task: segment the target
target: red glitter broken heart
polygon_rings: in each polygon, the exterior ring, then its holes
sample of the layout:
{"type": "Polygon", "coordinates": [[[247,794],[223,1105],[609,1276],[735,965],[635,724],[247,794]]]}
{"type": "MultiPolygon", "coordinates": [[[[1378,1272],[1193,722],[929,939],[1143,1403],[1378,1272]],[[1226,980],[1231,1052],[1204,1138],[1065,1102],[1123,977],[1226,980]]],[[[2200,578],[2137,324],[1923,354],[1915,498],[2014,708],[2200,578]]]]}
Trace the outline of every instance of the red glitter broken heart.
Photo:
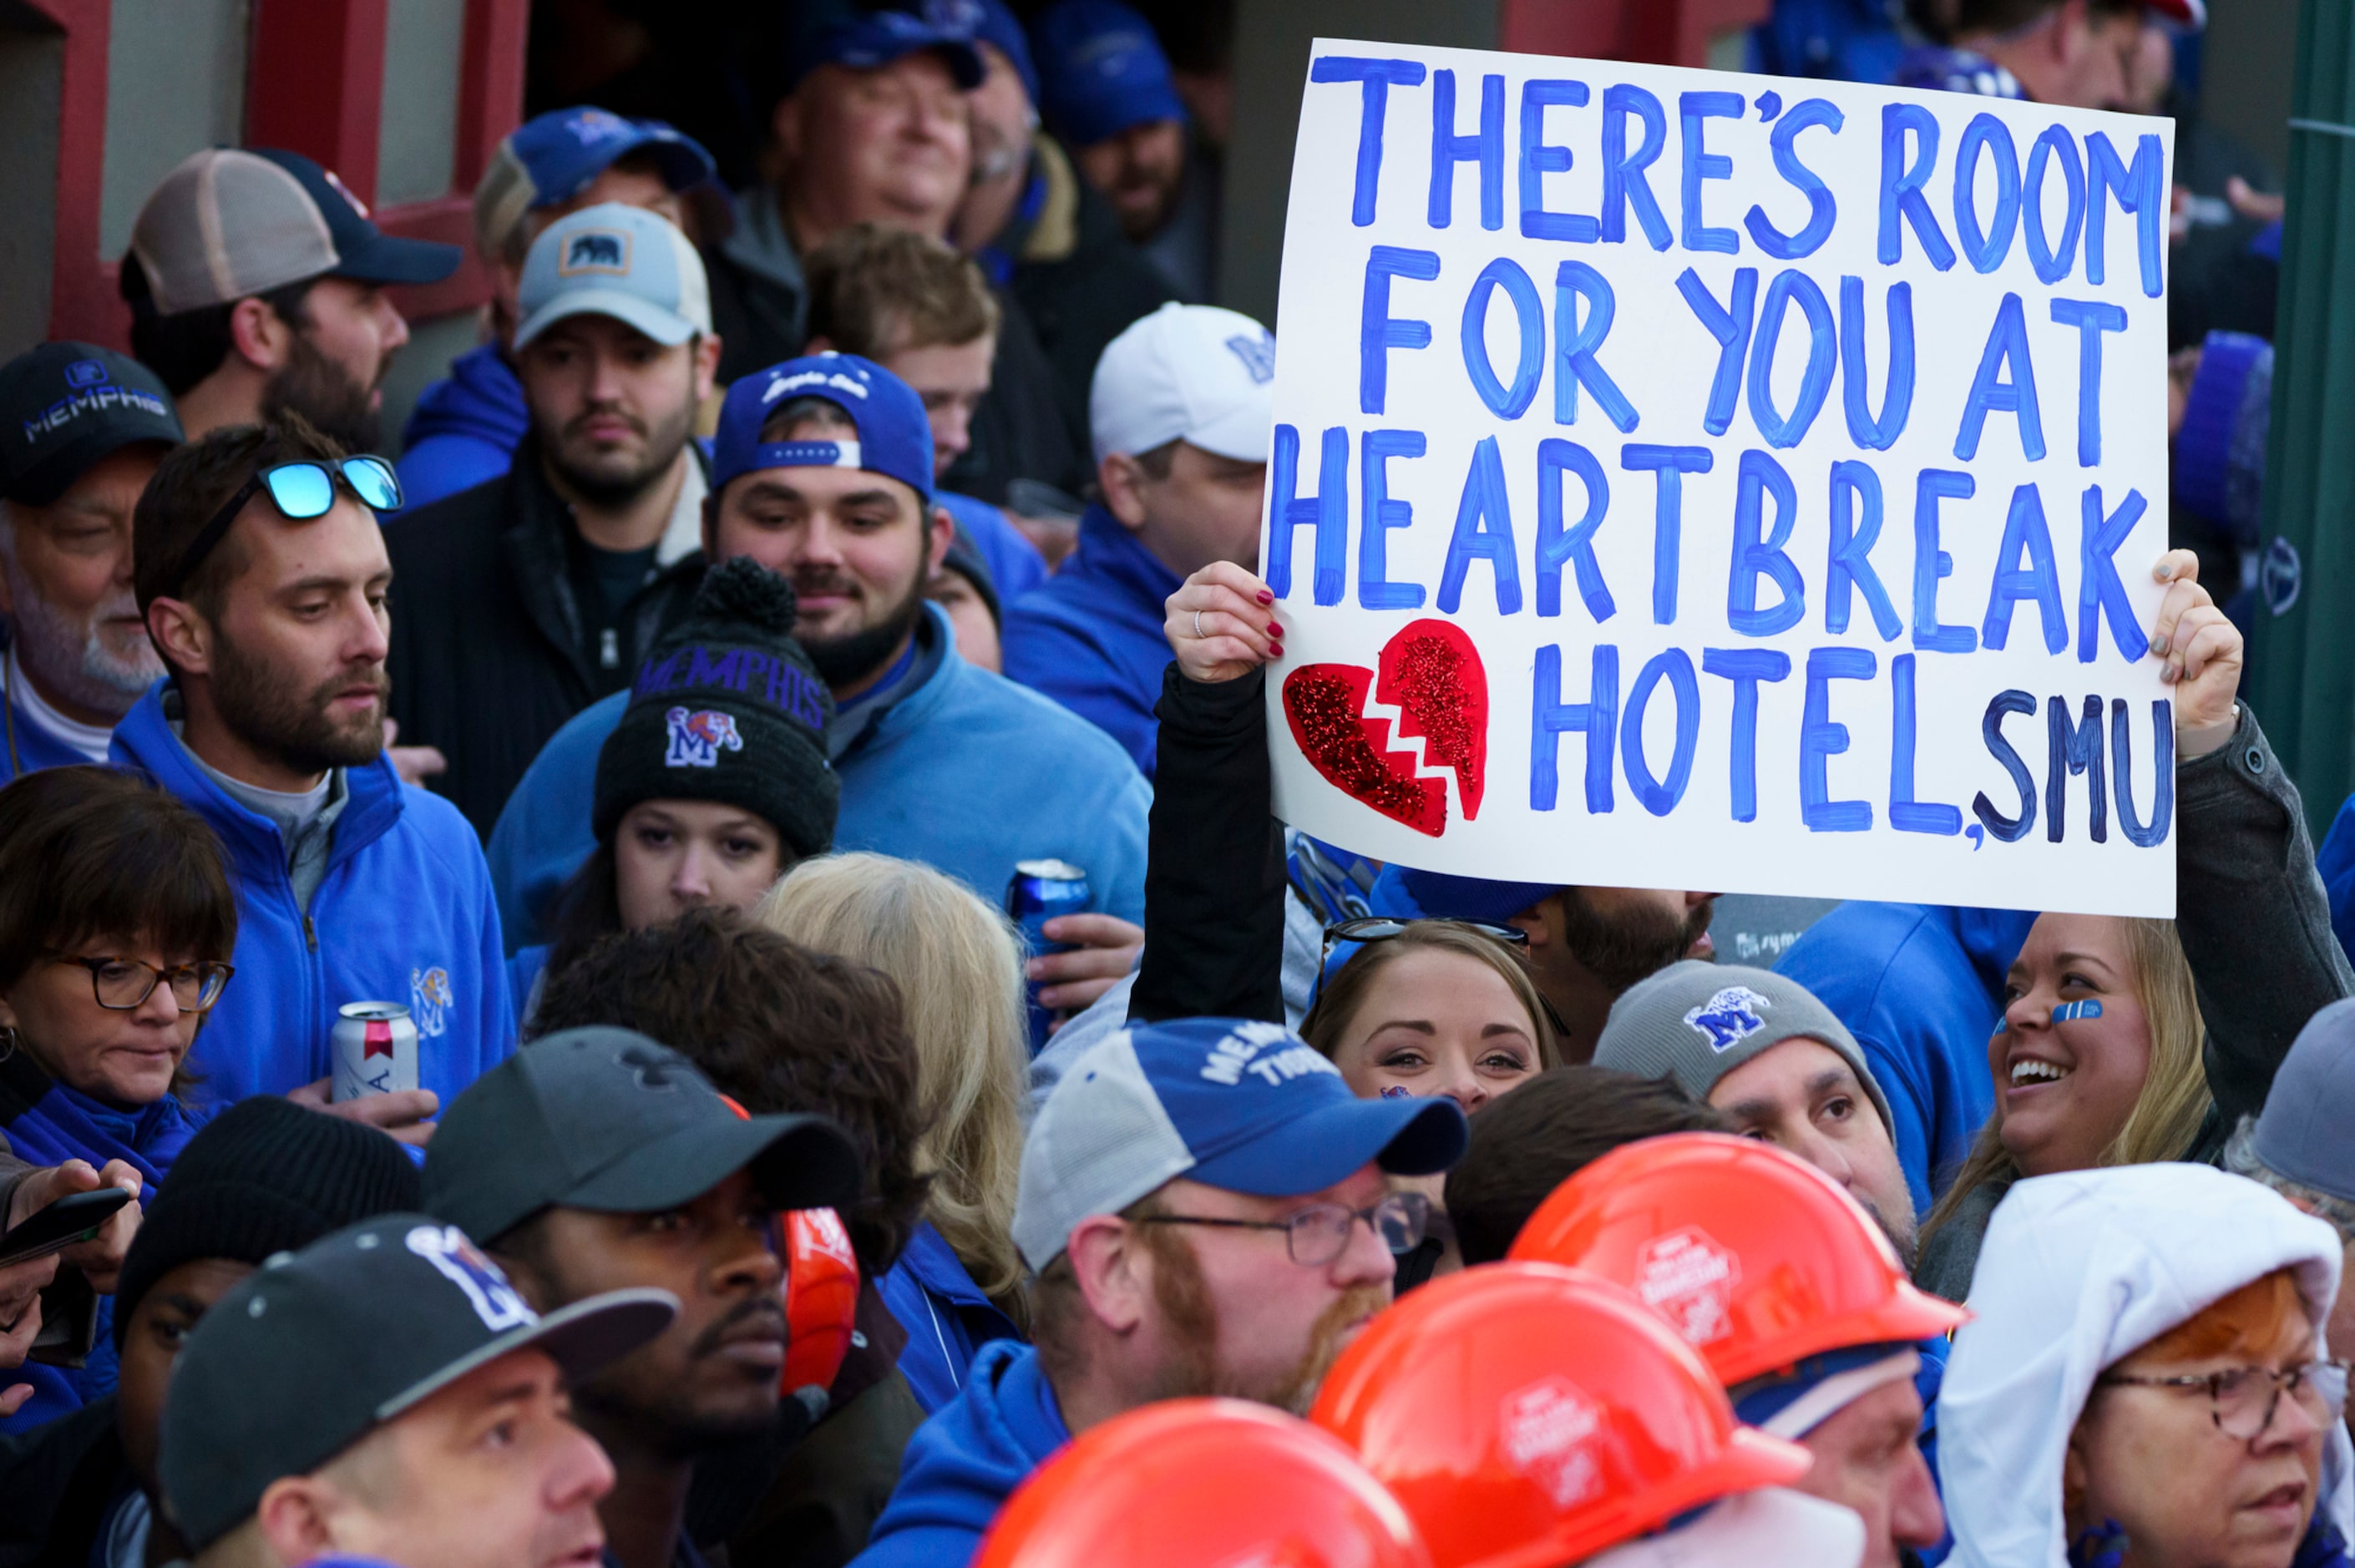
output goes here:
{"type": "Polygon", "coordinates": [[[1364,715],[1369,688],[1380,703],[1399,707],[1398,739],[1423,739],[1422,762],[1454,770],[1466,821],[1476,818],[1484,791],[1488,702],[1485,669],[1468,636],[1447,621],[1427,619],[1410,623],[1391,637],[1380,653],[1378,673],[1353,664],[1322,663],[1298,667],[1284,680],[1283,702],[1295,742],[1321,776],[1348,795],[1394,821],[1436,838],[1447,826],[1445,779],[1419,777],[1414,749],[1391,747],[1390,720],[1364,715]]]}

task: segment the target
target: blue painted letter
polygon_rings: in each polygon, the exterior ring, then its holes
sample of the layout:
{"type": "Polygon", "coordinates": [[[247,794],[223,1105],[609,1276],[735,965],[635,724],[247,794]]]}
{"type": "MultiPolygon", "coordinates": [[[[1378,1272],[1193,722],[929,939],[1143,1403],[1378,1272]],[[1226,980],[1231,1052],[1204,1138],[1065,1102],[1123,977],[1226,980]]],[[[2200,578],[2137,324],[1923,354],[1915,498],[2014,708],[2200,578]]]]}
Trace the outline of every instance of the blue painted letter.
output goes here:
{"type": "Polygon", "coordinates": [[[1739,238],[1732,228],[1709,227],[1703,222],[1702,182],[1732,179],[1732,157],[1706,152],[1705,122],[1708,118],[1740,118],[1745,111],[1742,94],[1727,91],[1684,92],[1679,98],[1682,163],[1681,197],[1682,243],[1688,250],[1732,254],[1739,252],[1739,238]]]}
{"type": "Polygon", "coordinates": [[[1416,86],[1425,79],[1425,66],[1417,61],[1326,55],[1312,63],[1312,83],[1360,82],[1362,90],[1361,124],[1355,167],[1351,223],[1358,227],[1369,226],[1374,220],[1385,123],[1387,91],[1390,85],[1416,86]]]}
{"type": "Polygon", "coordinates": [[[1591,618],[1599,624],[1615,614],[1615,606],[1593,552],[1593,538],[1607,514],[1609,491],[1604,471],[1589,450],[1574,442],[1551,438],[1540,441],[1538,456],[1538,522],[1535,551],[1536,609],[1540,618],[1561,614],[1561,577],[1564,563],[1573,566],[1580,596],[1591,618]],[[1586,506],[1578,523],[1565,531],[1562,489],[1566,474],[1577,474],[1586,490],[1586,506]]]}
{"type": "Polygon", "coordinates": [[[1913,618],[1912,641],[1914,648],[1945,652],[1970,652],[1977,647],[1977,635],[1971,628],[1939,624],[1936,599],[1938,582],[1952,573],[1952,556],[1941,548],[1939,506],[1942,499],[1967,499],[1975,493],[1975,479],[1967,472],[1923,469],[1918,474],[1914,527],[1915,544],[1913,603],[1913,618]]]}
{"type": "Polygon", "coordinates": [[[2015,414],[2022,450],[2028,461],[2041,461],[2046,451],[2021,302],[2018,293],[2004,294],[1969,391],[1953,450],[1956,459],[1967,461],[1976,458],[1987,413],[1996,409],[2015,414]],[[2011,379],[1998,380],[1998,372],[2009,366],[2011,379]]]}
{"type": "Polygon", "coordinates": [[[1751,355],[1748,379],[1749,406],[1756,427],[1770,447],[1788,449],[1802,440],[1825,402],[1838,356],[1831,310],[1817,284],[1796,269],[1780,271],[1771,282],[1760,312],[1754,353],[1751,355]],[[1786,418],[1773,407],[1772,369],[1788,305],[1796,299],[1808,325],[1808,357],[1792,412],[1786,418]]]}
{"type": "Polygon", "coordinates": [[[1562,702],[1561,652],[1559,644],[1546,644],[1536,650],[1531,741],[1530,810],[1554,810],[1559,792],[1559,736],[1572,730],[1585,734],[1584,799],[1589,814],[1604,814],[1613,810],[1612,753],[1617,717],[1616,646],[1598,643],[1593,650],[1589,699],[1576,704],[1562,702]]]}
{"type": "Polygon", "coordinates": [[[1438,278],[1441,264],[1435,252],[1375,245],[1369,253],[1361,306],[1360,412],[1378,416],[1386,410],[1388,349],[1423,349],[1430,344],[1433,335],[1427,321],[1393,318],[1390,313],[1391,281],[1394,276],[1426,281],[1438,278]]]}
{"type": "Polygon", "coordinates": [[[1828,647],[1812,649],[1807,657],[1799,753],[1801,816],[1808,831],[1819,832],[1861,832],[1870,830],[1873,817],[1869,801],[1830,800],[1827,759],[1848,750],[1850,738],[1846,726],[1830,719],[1828,685],[1833,679],[1869,680],[1877,673],[1877,656],[1866,650],[1828,647]]]}
{"type": "Polygon", "coordinates": [[[1689,656],[1681,649],[1670,648],[1647,662],[1630,688],[1621,730],[1622,764],[1632,790],[1646,810],[1657,817],[1669,814],[1685,792],[1697,748],[1700,706],[1697,680],[1689,656]],[[1655,779],[1644,754],[1643,727],[1647,702],[1656,685],[1665,676],[1672,688],[1676,707],[1674,747],[1666,780],[1655,779]]]}
{"type": "Polygon", "coordinates": [[[1634,430],[1639,423],[1638,415],[1618,386],[1594,357],[1608,334],[1615,314],[1614,295],[1604,275],[1583,262],[1570,260],[1558,265],[1555,290],[1555,417],[1557,424],[1573,424],[1577,417],[1578,388],[1583,384],[1605,415],[1623,434],[1634,430]],[[1590,308],[1582,323],[1578,306],[1582,297],[1590,308]]]}
{"type": "Polygon", "coordinates": [[[2006,646],[2016,604],[2030,599],[2038,606],[2044,643],[2049,653],[2059,654],[2067,645],[2065,612],[2051,542],[2038,487],[2031,483],[2015,487],[1996,559],[1996,567],[1981,634],[1983,646],[1999,651],[2006,646]],[[2024,567],[2019,563],[2023,551],[2028,558],[2024,567]]]}
{"type": "Polygon", "coordinates": [[[2124,332],[2128,323],[2124,308],[2114,303],[2056,298],[2050,302],[2051,319],[2059,324],[2077,326],[2081,341],[2078,459],[2081,467],[2097,467],[2101,460],[2100,394],[2103,365],[2102,334],[2105,332],[2124,332]]]}
{"type": "Polygon", "coordinates": [[[1941,803],[1918,801],[1915,798],[1915,758],[1917,730],[1915,680],[1916,655],[1908,652],[1891,659],[1893,695],[1890,820],[1892,827],[1901,831],[1952,836],[1961,832],[1962,817],[1959,808],[1941,803]]]}
{"type": "Polygon", "coordinates": [[[1849,623],[1851,586],[1861,590],[1875,626],[1884,641],[1895,641],[1902,626],[1869,557],[1883,523],[1883,495],[1876,472],[1859,460],[1833,461],[1829,480],[1829,545],[1825,589],[1827,631],[1844,634],[1849,623]],[[1860,524],[1855,511],[1860,501],[1862,509],[1860,524]]]}
{"type": "Polygon", "coordinates": [[[1436,606],[1452,617],[1459,609],[1464,582],[1473,559],[1486,559],[1492,568],[1497,614],[1511,615],[1521,608],[1521,593],[1501,459],[1496,436],[1478,441],[1468,470],[1444,566],[1436,606]]]}
{"type": "Polygon", "coordinates": [[[1862,279],[1846,274],[1840,283],[1840,345],[1845,413],[1851,440],[1865,450],[1884,450],[1892,445],[1906,426],[1914,387],[1914,343],[1910,283],[1899,281],[1888,289],[1885,308],[1890,342],[1890,357],[1881,411],[1876,419],[1869,408],[1869,372],[1866,356],[1862,279]]]}
{"type": "Polygon", "coordinates": [[[1877,260],[1886,266],[1901,260],[1902,247],[1900,218],[1911,226],[1924,253],[1939,271],[1951,270],[1956,256],[1939,227],[1922,192],[1935,165],[1939,134],[1937,120],[1928,108],[1913,103],[1891,103],[1883,107],[1877,260]],[[1918,155],[1909,164],[1905,156],[1905,142],[1909,132],[1918,140],[1918,155]]]}
{"type": "Polygon", "coordinates": [[[1708,448],[1639,444],[1623,446],[1620,458],[1624,471],[1655,472],[1657,484],[1653,618],[1655,624],[1672,624],[1677,614],[1680,549],[1681,476],[1688,472],[1710,472],[1714,458],[1708,448]]]}
{"type": "Polygon", "coordinates": [[[1281,600],[1291,594],[1294,535],[1300,526],[1314,525],[1316,558],[1313,580],[1314,602],[1321,606],[1338,605],[1344,596],[1346,563],[1348,433],[1343,427],[1330,427],[1322,433],[1317,492],[1311,497],[1297,496],[1297,475],[1300,439],[1296,427],[1279,423],[1274,429],[1271,481],[1270,536],[1266,577],[1271,592],[1281,600]]]}
{"type": "Polygon", "coordinates": [[[1665,113],[1656,97],[1640,87],[1620,83],[1604,90],[1602,131],[1602,191],[1600,218],[1601,238],[1607,242],[1623,244],[1626,237],[1626,211],[1631,204],[1647,241],[1656,251],[1666,251],[1672,243],[1671,233],[1650,188],[1646,172],[1657,159],[1665,148],[1665,113]],[[1638,147],[1630,154],[1626,145],[1627,118],[1631,115],[1641,121],[1645,131],[1638,147]]]}
{"type": "Polygon", "coordinates": [[[1678,278],[1678,290],[1697,317],[1720,344],[1720,355],[1702,425],[1710,435],[1724,435],[1730,427],[1741,389],[1741,376],[1754,321],[1757,276],[1756,269],[1745,267],[1735,270],[1729,307],[1720,305],[1693,270],[1688,266],[1678,278]]]}
{"type": "Polygon", "coordinates": [[[1529,276],[1511,259],[1499,257],[1482,270],[1465,301],[1460,325],[1460,345],[1465,367],[1475,389],[1490,411],[1507,419],[1519,418],[1533,399],[1542,372],[1546,330],[1542,305],[1529,276]],[[1509,388],[1497,380],[1487,349],[1486,328],[1492,294],[1501,285],[1514,308],[1519,343],[1518,366],[1509,388]]]}
{"type": "Polygon", "coordinates": [[[1389,498],[1386,466],[1389,458],[1419,458],[1426,454],[1426,439],[1423,432],[1411,430],[1369,430],[1361,440],[1361,522],[1359,575],[1359,603],[1367,609],[1416,609],[1423,603],[1425,590],[1420,584],[1390,582],[1387,578],[1387,531],[1412,524],[1412,508],[1408,503],[1389,498]]]}
{"type": "Polygon", "coordinates": [[[1727,600],[1728,621],[1734,632],[1753,637],[1770,636],[1797,624],[1805,613],[1804,581],[1785,549],[1796,523],[1796,492],[1787,473],[1765,451],[1745,448],[1739,460],[1727,600]],[[1781,596],[1779,602],[1764,611],[1756,606],[1760,577],[1772,577],[1781,596]],[[1774,521],[1762,541],[1762,513],[1768,495],[1774,499],[1774,521]]]}
{"type": "Polygon", "coordinates": [[[1821,124],[1836,135],[1845,125],[1841,111],[1827,101],[1817,97],[1792,106],[1776,122],[1769,142],[1777,170],[1785,181],[1806,196],[1809,206],[1809,220],[1796,235],[1786,236],[1774,227],[1760,206],[1753,205],[1743,221],[1754,243],[1770,257],[1782,260],[1799,260],[1814,253],[1829,238],[1836,221],[1835,200],[1822,179],[1799,161],[1794,144],[1799,132],[1821,124]]]}
{"type": "Polygon", "coordinates": [[[2130,489],[2115,514],[2105,516],[2099,485],[2086,487],[2082,498],[2081,560],[2078,658],[2081,662],[2093,662],[2097,653],[2100,622],[2105,613],[2109,620],[2113,641],[2121,656],[2130,663],[2141,658],[2149,647],[2115,567],[2115,556],[2147,507],[2139,491],[2130,489]]]}
{"type": "Polygon", "coordinates": [[[1756,820],[1755,751],[1758,686],[1761,682],[1780,682],[1788,676],[1792,665],[1786,653],[1769,649],[1710,649],[1703,650],[1704,672],[1732,681],[1733,689],[1730,746],[1730,798],[1732,821],[1747,822],[1756,820]]]}
{"type": "Polygon", "coordinates": [[[1589,101],[1589,89],[1583,81],[1534,78],[1524,82],[1520,107],[1518,178],[1520,203],[1520,233],[1529,238],[1591,244],[1598,238],[1598,222],[1593,217],[1550,212],[1544,207],[1543,177],[1545,174],[1568,172],[1574,164],[1569,146],[1544,143],[1544,111],[1550,106],[1583,107],[1589,101]]]}

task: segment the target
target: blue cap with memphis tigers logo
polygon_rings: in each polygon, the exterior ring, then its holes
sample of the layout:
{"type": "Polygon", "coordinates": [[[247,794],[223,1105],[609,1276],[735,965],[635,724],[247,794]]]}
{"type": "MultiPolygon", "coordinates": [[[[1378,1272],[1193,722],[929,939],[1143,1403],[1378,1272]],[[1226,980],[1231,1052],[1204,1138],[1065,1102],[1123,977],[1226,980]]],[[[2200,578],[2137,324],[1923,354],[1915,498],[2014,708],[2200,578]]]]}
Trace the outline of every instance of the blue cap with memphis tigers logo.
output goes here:
{"type": "Polygon", "coordinates": [[[161,1427],[157,1470],[165,1510],[194,1552],[200,1552],[252,1515],[273,1481],[311,1473],[368,1434],[500,1358],[528,1348],[546,1352],[570,1383],[588,1377],[664,1331],[677,1312],[677,1298],[661,1289],[624,1289],[590,1297],[541,1317],[516,1292],[502,1271],[457,1227],[418,1213],[371,1218],[323,1237],[297,1252],[278,1254],[226,1294],[192,1330],[176,1364],[161,1427]]]}
{"type": "Polygon", "coordinates": [[[575,199],[615,162],[636,154],[652,161],[664,183],[673,193],[683,193],[717,177],[715,162],[702,144],[660,121],[628,119],[601,108],[584,105],[545,112],[525,122],[501,141],[474,193],[476,247],[486,256],[497,256],[527,212],[575,199]]]}
{"type": "Polygon", "coordinates": [[[1465,1152],[1468,1128],[1461,1109],[1448,1098],[1360,1099],[1327,1058],[1279,1023],[1229,1018],[1196,1018],[1134,1027],[1112,1035],[1074,1060],[1040,1108],[1023,1148],[1012,1234],[1027,1262],[1040,1270],[1063,1250],[1072,1228],[1091,1215],[1117,1213],[1180,1176],[1209,1186],[1265,1197],[1310,1196],[1345,1181],[1369,1162],[1392,1174],[1425,1176],[1450,1169],[1465,1152]]]}
{"type": "Polygon", "coordinates": [[[926,507],[932,502],[933,450],[931,429],[921,397],[900,377],[874,362],[857,355],[830,352],[792,359],[737,380],[728,390],[715,433],[709,484],[715,497],[743,473],[776,468],[836,467],[878,472],[911,486],[926,507]],[[762,431],[777,411],[800,398],[815,397],[835,404],[847,415],[856,430],[855,439],[844,440],[828,431],[800,440],[762,441],[762,431]]]}

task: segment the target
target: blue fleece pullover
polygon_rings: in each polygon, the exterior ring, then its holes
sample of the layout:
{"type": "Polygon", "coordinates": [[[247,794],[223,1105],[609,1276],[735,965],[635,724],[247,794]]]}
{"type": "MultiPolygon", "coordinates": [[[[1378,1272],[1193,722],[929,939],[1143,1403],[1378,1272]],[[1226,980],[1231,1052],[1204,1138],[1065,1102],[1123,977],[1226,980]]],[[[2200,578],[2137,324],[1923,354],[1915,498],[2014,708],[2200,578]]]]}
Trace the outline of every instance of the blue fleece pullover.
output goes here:
{"type": "Polygon", "coordinates": [[[975,1360],[966,1390],[921,1427],[905,1449],[897,1487],[852,1568],[966,1568],[994,1517],[1018,1484],[1071,1437],[1033,1348],[1002,1340],[986,1345],[975,1360]]]}
{"type": "MultiPolygon", "coordinates": [[[[895,694],[850,708],[828,728],[828,746],[842,785],[835,849],[871,851],[926,863],[961,880],[994,905],[1001,900],[1017,861],[1061,858],[1088,872],[1095,909],[1142,925],[1150,789],[1115,744],[1050,702],[957,656],[946,611],[928,602],[918,628],[919,662],[895,694]]],[[[596,846],[591,824],[598,754],[628,703],[625,691],[591,705],[554,735],[517,785],[493,833],[488,854],[506,929],[517,946],[545,940],[556,895],[596,846]]]]}
{"type": "Polygon", "coordinates": [[[346,804],[335,824],[327,865],[306,914],[295,901],[284,841],[275,823],[239,804],[208,778],[174,732],[165,712],[165,680],[152,689],[116,729],[112,756],[116,765],[144,771],[202,816],[220,839],[240,908],[233,977],[196,1036],[187,1065],[202,1082],[194,1097],[198,1105],[226,1104],[255,1094],[282,1094],[331,1073],[330,1034],[340,1005],[359,1000],[389,1001],[408,1004],[419,1035],[419,1086],[438,1095],[442,1106],[514,1049],[514,1030],[498,916],[480,843],[454,805],[400,782],[387,758],[346,769],[346,804]]]}
{"type": "Polygon", "coordinates": [[[2036,916],[2028,912],[1850,901],[1829,912],[1788,948],[1774,969],[1812,991],[1854,1034],[1891,1108],[1897,1150],[1918,1215],[1926,1214],[1994,1107],[1994,1088],[1987,1064],[1987,1044],[2001,1010],[2004,978],[2036,916]]]}
{"type": "Polygon", "coordinates": [[[933,498],[970,536],[989,574],[1002,608],[1048,580],[1049,570],[1043,556],[998,507],[975,498],[938,490],[933,498]]]}
{"type": "Polygon", "coordinates": [[[895,1266],[878,1283],[879,1294],[909,1336],[897,1364],[927,1415],[935,1414],[961,1393],[979,1347],[1001,1340],[1021,1340],[1021,1331],[974,1282],[958,1255],[929,1221],[918,1226],[895,1266]]]}
{"type": "Polygon", "coordinates": [[[1082,519],[1076,553],[1043,587],[1011,605],[1006,615],[1002,639],[1007,676],[1050,697],[1117,739],[1149,779],[1156,771],[1157,725],[1155,711],[1171,654],[1164,633],[1165,600],[1181,586],[1180,579],[1100,504],[1092,506],[1082,519]]]}
{"type": "Polygon", "coordinates": [[[421,396],[403,430],[403,451],[396,465],[409,511],[507,474],[514,451],[529,429],[529,417],[521,383],[495,344],[485,344],[452,360],[448,378],[430,384],[421,396]]]}

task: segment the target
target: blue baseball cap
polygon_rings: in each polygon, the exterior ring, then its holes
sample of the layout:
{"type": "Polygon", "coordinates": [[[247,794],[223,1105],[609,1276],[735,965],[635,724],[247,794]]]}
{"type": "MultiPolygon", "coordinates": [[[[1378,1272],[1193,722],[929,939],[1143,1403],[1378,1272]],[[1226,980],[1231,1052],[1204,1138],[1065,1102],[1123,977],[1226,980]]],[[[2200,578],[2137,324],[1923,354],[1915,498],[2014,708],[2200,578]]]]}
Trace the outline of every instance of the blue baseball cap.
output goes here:
{"type": "Polygon", "coordinates": [[[1032,1268],[1042,1269],[1063,1251],[1072,1228],[1090,1215],[1117,1213],[1180,1176],[1214,1187],[1271,1198],[1316,1194],[1342,1181],[1369,1162],[1395,1175],[1428,1175],[1450,1169],[1465,1152],[1468,1128],[1460,1107],[1447,1098],[1360,1099],[1326,1056],[1278,1023],[1228,1018],[1199,1018],[1135,1027],[1116,1033],[1076,1058],[1041,1106],[1022,1153],[1013,1236],[1032,1268]]]}
{"type": "Polygon", "coordinates": [[[797,28],[789,55],[786,82],[789,90],[819,67],[832,64],[864,72],[880,69],[911,54],[927,49],[939,53],[960,88],[968,90],[980,86],[987,72],[965,30],[940,26],[924,16],[896,9],[855,13],[829,7],[827,14],[814,16],[797,28]]]}
{"type": "Polygon", "coordinates": [[[975,44],[988,43],[1006,55],[1021,80],[1028,97],[1034,105],[1039,101],[1039,80],[1022,24],[1001,0],[925,0],[922,12],[925,19],[941,30],[966,37],[975,44]]]}
{"type": "Polygon", "coordinates": [[[581,314],[601,314],[621,321],[657,343],[672,347],[712,331],[708,280],[698,252],[679,229],[658,215],[623,203],[604,203],[568,215],[540,235],[528,251],[518,285],[517,306],[521,318],[514,341],[519,350],[559,320],[581,314]]]}
{"type": "Polygon", "coordinates": [[[1140,123],[1186,118],[1167,58],[1148,20],[1120,0],[1062,0],[1037,17],[1031,30],[1044,94],[1040,108],[1052,131],[1066,141],[1082,146],[1103,141],[1140,123]]]}
{"type": "Polygon", "coordinates": [[[894,374],[861,356],[830,352],[792,359],[735,381],[727,391],[714,438],[710,486],[715,496],[740,475],[761,470],[798,467],[840,467],[878,472],[910,485],[928,508],[932,500],[933,449],[929,422],[920,397],[894,374]],[[799,397],[821,397],[842,408],[857,428],[857,439],[762,442],[760,431],[776,408],[799,397]]]}
{"type": "Polygon", "coordinates": [[[475,238],[479,250],[496,256],[527,212],[574,199],[615,162],[635,153],[651,157],[668,189],[680,194],[716,178],[716,166],[709,154],[696,141],[660,121],[627,119],[601,108],[581,106],[546,112],[523,124],[500,142],[474,192],[475,238]]]}

